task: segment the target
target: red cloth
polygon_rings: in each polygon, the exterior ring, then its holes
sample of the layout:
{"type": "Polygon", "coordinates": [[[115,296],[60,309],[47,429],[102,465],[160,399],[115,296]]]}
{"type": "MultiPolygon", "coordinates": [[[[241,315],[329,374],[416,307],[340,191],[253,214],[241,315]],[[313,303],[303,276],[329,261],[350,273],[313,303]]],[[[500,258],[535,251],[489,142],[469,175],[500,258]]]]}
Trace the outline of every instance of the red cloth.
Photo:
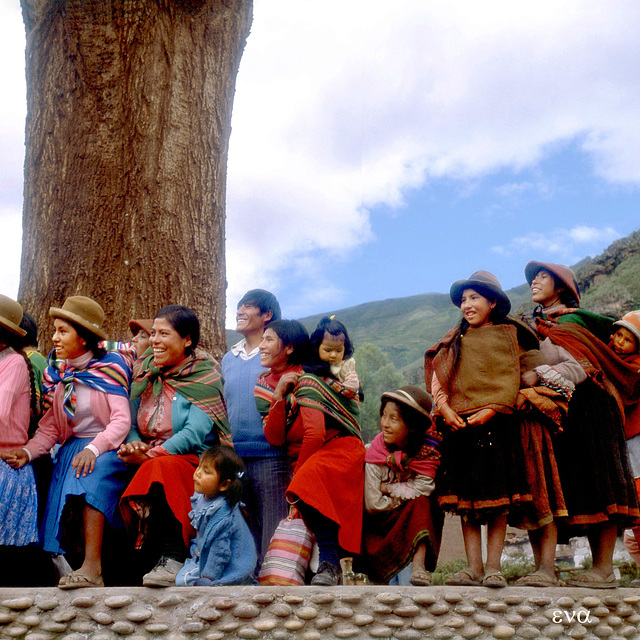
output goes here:
{"type": "Polygon", "coordinates": [[[413,500],[409,500],[393,510],[365,514],[365,527],[363,541],[363,552],[366,572],[374,583],[385,584],[412,561],[418,546],[423,543],[426,547],[425,566],[429,572],[435,569],[440,546],[443,523],[443,514],[438,506],[437,499],[421,495],[413,500]]]}
{"type": "MultiPolygon", "coordinates": [[[[434,478],[439,464],[439,457],[435,452],[435,448],[431,446],[433,453],[431,457],[421,457],[419,455],[410,459],[406,465],[404,459],[407,454],[399,450],[392,452],[388,449],[384,441],[382,432],[374,438],[366,453],[365,458],[365,462],[381,465],[385,465],[396,471],[400,471],[413,470],[416,474],[434,478]]],[[[430,455],[425,449],[425,456],[430,455]]],[[[435,430],[429,430],[436,434],[435,430]]]]}
{"type": "Polygon", "coordinates": [[[161,485],[164,494],[169,507],[176,518],[181,524],[183,536],[187,549],[195,533],[191,525],[189,513],[192,509],[190,499],[194,492],[193,475],[195,470],[198,465],[199,459],[194,453],[184,455],[173,455],[149,459],[142,463],[138,470],[125,491],[120,502],[121,511],[128,529],[136,529],[138,514],[129,502],[146,498],[154,484],[161,485]]]}
{"type": "Polygon", "coordinates": [[[571,322],[559,323],[553,321],[536,318],[536,328],[539,334],[545,337],[549,337],[554,343],[568,350],[593,380],[615,398],[622,413],[625,405],[636,404],[640,397],[640,376],[637,368],[620,358],[603,342],[582,326],[571,322]]]}
{"type": "MultiPolygon", "coordinates": [[[[298,468],[287,490],[287,500],[292,503],[299,499],[339,525],[338,540],[341,548],[351,553],[360,553],[362,537],[364,482],[364,464],[365,448],[361,440],[353,436],[333,437],[307,459],[305,463],[298,468]]],[[[314,411],[322,416],[322,412],[314,411]]]]}
{"type": "MultiPolygon", "coordinates": [[[[635,404],[625,406],[625,435],[626,439],[629,439],[640,433],[640,401],[635,404]]],[[[640,369],[640,354],[635,353],[619,357],[626,362],[625,363],[637,369],[640,369]]]]}

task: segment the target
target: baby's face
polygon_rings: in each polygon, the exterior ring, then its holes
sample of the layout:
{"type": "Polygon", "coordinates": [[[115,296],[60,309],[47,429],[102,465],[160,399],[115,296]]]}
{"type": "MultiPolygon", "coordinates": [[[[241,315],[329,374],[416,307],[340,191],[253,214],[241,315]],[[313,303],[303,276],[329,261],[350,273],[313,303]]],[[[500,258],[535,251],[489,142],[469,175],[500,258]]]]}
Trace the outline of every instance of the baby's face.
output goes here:
{"type": "Polygon", "coordinates": [[[638,352],[638,341],[632,332],[623,327],[619,327],[612,337],[612,348],[615,353],[619,355],[629,355],[638,352]]]}
{"type": "Polygon", "coordinates": [[[345,351],[345,337],[343,333],[336,336],[325,332],[323,340],[319,348],[319,356],[321,360],[332,365],[338,364],[343,360],[345,351]]]}

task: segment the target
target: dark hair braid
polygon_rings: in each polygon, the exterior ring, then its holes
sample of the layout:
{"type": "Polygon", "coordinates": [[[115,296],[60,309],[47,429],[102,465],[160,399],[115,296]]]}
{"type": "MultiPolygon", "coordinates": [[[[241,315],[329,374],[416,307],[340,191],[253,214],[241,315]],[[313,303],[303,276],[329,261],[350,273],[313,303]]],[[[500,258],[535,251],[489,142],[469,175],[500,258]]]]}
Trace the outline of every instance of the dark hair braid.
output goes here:
{"type": "Polygon", "coordinates": [[[28,369],[30,381],[30,407],[31,411],[30,416],[30,424],[28,432],[29,439],[33,436],[37,428],[40,412],[40,408],[38,405],[38,398],[33,367],[27,354],[21,349],[17,352],[23,357],[28,369]]]}

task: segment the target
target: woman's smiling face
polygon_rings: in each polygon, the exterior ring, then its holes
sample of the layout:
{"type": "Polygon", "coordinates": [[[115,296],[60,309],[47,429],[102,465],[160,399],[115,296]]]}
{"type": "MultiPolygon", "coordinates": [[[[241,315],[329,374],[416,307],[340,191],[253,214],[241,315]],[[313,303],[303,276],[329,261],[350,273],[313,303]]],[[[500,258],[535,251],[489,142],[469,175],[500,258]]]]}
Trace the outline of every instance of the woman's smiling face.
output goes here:
{"type": "Polygon", "coordinates": [[[554,277],[548,270],[542,269],[537,272],[530,285],[533,301],[545,307],[551,306],[554,302],[559,301],[561,291],[556,290],[556,282],[554,277]]]}
{"type": "Polygon", "coordinates": [[[262,367],[269,368],[274,371],[279,371],[287,367],[289,355],[294,351],[292,345],[288,345],[284,346],[281,339],[271,328],[267,328],[264,332],[262,340],[259,346],[260,359],[262,367]]]}
{"type": "Polygon", "coordinates": [[[54,329],[53,342],[57,359],[62,360],[77,358],[88,351],[86,341],[80,337],[75,328],[72,324],[60,318],[56,318],[54,322],[54,329]]]}
{"type": "Polygon", "coordinates": [[[491,312],[495,307],[496,303],[491,301],[473,289],[465,289],[462,294],[460,308],[465,319],[473,327],[478,327],[490,323],[489,319],[491,312]]]}
{"type": "Polygon", "coordinates": [[[403,419],[397,404],[391,401],[387,401],[382,412],[380,423],[384,442],[387,446],[391,445],[396,447],[401,450],[405,449],[408,442],[409,430],[403,419]]]}
{"type": "Polygon", "coordinates": [[[151,335],[149,341],[153,351],[154,361],[155,365],[162,368],[174,366],[183,360],[187,357],[186,350],[192,343],[191,336],[182,337],[165,317],[161,317],[154,319],[151,335]]]}

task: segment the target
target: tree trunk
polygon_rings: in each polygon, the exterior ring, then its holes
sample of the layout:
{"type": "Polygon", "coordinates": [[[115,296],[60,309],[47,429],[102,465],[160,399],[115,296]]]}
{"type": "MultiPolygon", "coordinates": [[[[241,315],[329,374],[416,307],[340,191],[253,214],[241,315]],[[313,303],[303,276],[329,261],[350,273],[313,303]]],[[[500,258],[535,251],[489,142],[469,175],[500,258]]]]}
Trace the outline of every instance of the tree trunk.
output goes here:
{"type": "Polygon", "coordinates": [[[106,313],[105,327],[110,339],[129,339],[128,323],[131,318],[152,318],[161,307],[175,303],[193,307],[202,322],[202,344],[219,356],[224,350],[225,289],[224,228],[227,155],[235,78],[252,19],[252,0],[21,0],[26,33],[27,112],[22,264],[19,300],[35,317],[48,347],[52,324],[48,316],[49,306],[60,306],[68,295],[87,295],[99,301],[106,313]]]}

